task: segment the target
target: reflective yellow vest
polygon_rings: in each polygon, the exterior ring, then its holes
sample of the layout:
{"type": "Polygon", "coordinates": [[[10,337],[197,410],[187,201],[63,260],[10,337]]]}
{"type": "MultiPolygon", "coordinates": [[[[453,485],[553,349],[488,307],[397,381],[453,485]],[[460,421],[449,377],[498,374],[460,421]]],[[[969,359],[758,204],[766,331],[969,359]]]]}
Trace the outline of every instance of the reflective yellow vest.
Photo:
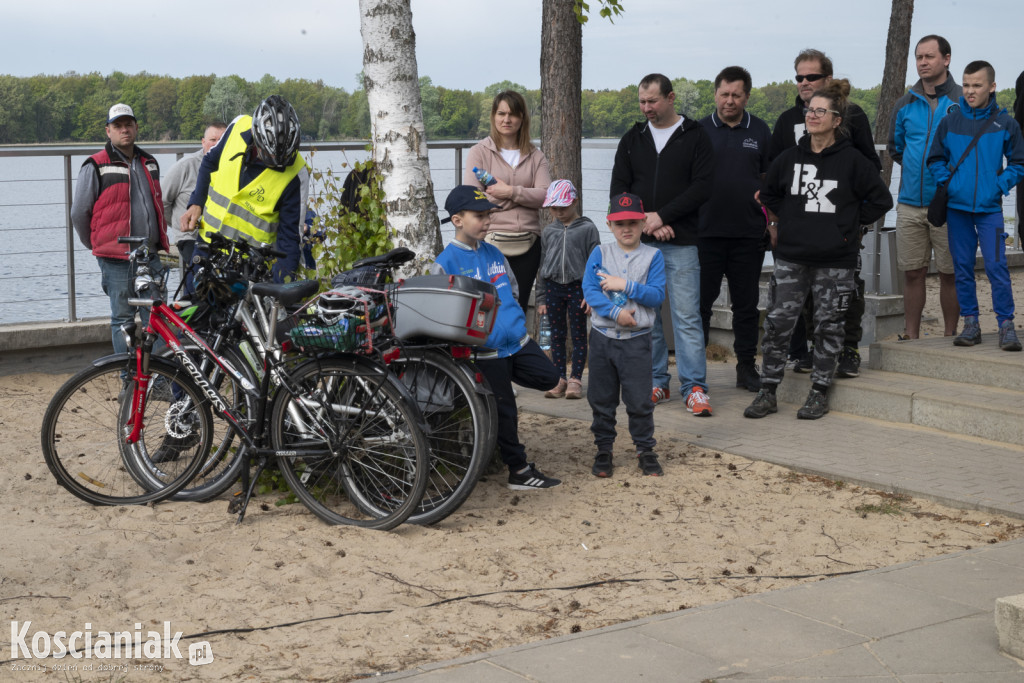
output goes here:
{"type": "Polygon", "coordinates": [[[281,196],[291,181],[305,165],[303,158],[297,154],[292,164],[283,170],[266,169],[245,187],[239,188],[241,170],[247,146],[241,135],[252,128],[252,116],[244,116],[236,120],[231,135],[222,149],[218,169],[211,174],[208,194],[199,235],[208,243],[210,233],[218,232],[228,239],[244,241],[256,247],[275,245],[280,217],[276,208],[281,196]]]}

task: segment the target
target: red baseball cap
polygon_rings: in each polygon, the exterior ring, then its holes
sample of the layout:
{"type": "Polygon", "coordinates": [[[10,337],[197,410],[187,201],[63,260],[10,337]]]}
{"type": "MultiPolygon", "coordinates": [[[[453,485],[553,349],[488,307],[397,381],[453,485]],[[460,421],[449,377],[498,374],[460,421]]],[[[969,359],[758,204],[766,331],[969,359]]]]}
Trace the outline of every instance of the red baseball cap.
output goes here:
{"type": "Polygon", "coordinates": [[[644,220],[646,217],[641,199],[636,195],[629,193],[622,193],[612,197],[608,211],[607,220],[611,221],[630,220],[644,220]]]}

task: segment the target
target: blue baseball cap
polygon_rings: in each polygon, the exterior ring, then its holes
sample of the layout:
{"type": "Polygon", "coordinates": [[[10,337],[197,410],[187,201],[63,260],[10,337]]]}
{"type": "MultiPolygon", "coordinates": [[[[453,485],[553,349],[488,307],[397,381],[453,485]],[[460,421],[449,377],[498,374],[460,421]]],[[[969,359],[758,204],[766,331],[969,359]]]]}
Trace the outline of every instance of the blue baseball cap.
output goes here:
{"type": "Polygon", "coordinates": [[[480,212],[484,212],[501,207],[488,200],[484,192],[475,186],[467,185],[460,185],[452,189],[445,202],[445,210],[449,213],[449,217],[441,220],[441,224],[451,222],[451,216],[465,210],[480,212]]]}

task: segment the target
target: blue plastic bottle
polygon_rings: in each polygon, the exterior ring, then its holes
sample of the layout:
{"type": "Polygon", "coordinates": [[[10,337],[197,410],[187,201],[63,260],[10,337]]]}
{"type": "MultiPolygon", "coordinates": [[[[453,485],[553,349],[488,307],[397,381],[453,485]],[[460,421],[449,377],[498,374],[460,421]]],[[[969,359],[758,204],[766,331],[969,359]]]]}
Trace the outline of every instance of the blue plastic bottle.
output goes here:
{"type": "Polygon", "coordinates": [[[550,323],[547,313],[541,317],[538,330],[538,344],[542,350],[551,350],[551,332],[550,323]]]}
{"type": "MultiPolygon", "coordinates": [[[[610,299],[613,304],[620,307],[624,307],[627,303],[628,299],[623,291],[605,291],[606,296],[610,299]]],[[[598,266],[595,271],[597,275],[612,276],[609,272],[601,266],[598,266]]]]}
{"type": "Polygon", "coordinates": [[[494,184],[498,181],[486,170],[473,167],[473,172],[480,183],[486,187],[494,184]]]}

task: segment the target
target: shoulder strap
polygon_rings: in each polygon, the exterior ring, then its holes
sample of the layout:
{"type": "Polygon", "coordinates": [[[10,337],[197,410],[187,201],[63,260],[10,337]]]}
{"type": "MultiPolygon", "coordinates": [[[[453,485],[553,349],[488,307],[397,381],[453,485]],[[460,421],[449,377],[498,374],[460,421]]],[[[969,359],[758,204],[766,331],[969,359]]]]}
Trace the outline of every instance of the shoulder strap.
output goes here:
{"type": "Polygon", "coordinates": [[[988,118],[980,130],[976,133],[958,161],[951,170],[950,179],[954,175],[957,169],[966,158],[976,145],[980,138],[994,122],[998,112],[994,112],[991,117],[988,118]]]}

